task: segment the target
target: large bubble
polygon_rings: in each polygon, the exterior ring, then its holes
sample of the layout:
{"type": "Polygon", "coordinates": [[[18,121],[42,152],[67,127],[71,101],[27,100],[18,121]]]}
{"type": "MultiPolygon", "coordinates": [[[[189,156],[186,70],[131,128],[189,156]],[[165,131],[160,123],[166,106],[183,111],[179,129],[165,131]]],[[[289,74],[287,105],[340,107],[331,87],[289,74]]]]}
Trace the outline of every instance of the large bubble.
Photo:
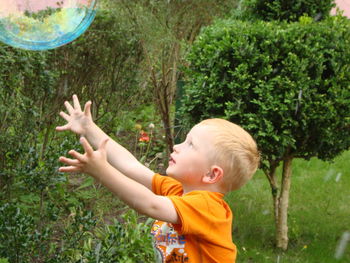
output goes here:
{"type": "Polygon", "coordinates": [[[0,0],[0,41],[5,43],[14,47],[32,50],[44,50],[56,48],[72,41],[84,33],[94,19],[96,11],[96,4],[97,0],[0,0]]]}

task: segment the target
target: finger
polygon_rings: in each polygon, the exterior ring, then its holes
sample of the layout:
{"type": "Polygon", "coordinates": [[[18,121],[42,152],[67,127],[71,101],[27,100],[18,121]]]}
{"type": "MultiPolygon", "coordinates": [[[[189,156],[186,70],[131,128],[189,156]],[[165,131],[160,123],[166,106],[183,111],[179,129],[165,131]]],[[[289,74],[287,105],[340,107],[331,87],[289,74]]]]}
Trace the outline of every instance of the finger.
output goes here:
{"type": "Polygon", "coordinates": [[[92,103],[93,102],[90,101],[86,102],[86,103],[84,107],[84,112],[85,116],[90,117],[88,118],[92,118],[91,115],[91,107],[92,103]]]}
{"type": "Polygon", "coordinates": [[[61,172],[73,173],[82,172],[81,168],[80,167],[72,166],[67,166],[65,167],[60,167],[58,171],[61,172]]]}
{"type": "Polygon", "coordinates": [[[92,154],[94,150],[93,149],[86,139],[85,137],[81,137],[80,140],[81,143],[87,155],[91,155],[92,154]]]}
{"type": "Polygon", "coordinates": [[[75,109],[81,111],[81,108],[80,103],[78,99],[77,95],[74,94],[73,97],[73,104],[75,109]]]}
{"type": "Polygon", "coordinates": [[[68,165],[73,166],[77,166],[81,164],[81,162],[80,161],[76,159],[72,159],[68,158],[62,156],[62,157],[59,158],[59,161],[68,165]]]}
{"type": "Polygon", "coordinates": [[[104,139],[101,143],[99,147],[99,150],[106,151],[106,146],[109,140],[109,138],[105,138],[107,139],[104,139]]]}
{"type": "Polygon", "coordinates": [[[57,126],[56,129],[58,131],[62,131],[69,130],[70,129],[70,125],[68,124],[67,124],[63,126],[57,126]]]}
{"type": "Polygon", "coordinates": [[[70,119],[70,116],[64,112],[62,111],[58,114],[67,121],[71,120],[70,119]]]}
{"type": "Polygon", "coordinates": [[[70,155],[74,158],[78,160],[79,160],[79,161],[84,163],[85,161],[84,155],[79,153],[78,152],[74,150],[71,150],[67,153],[70,155]]]}
{"type": "Polygon", "coordinates": [[[74,109],[68,101],[65,101],[64,104],[69,114],[72,114],[74,111],[74,109]]]}

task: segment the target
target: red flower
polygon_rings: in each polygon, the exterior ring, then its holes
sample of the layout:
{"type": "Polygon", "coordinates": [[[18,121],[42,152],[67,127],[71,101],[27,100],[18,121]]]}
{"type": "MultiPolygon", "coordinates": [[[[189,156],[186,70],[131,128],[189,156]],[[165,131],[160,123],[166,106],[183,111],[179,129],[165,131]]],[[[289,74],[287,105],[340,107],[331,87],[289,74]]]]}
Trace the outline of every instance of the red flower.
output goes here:
{"type": "Polygon", "coordinates": [[[142,142],[148,142],[150,141],[150,137],[148,135],[145,131],[141,130],[140,132],[140,136],[139,141],[142,142]]]}

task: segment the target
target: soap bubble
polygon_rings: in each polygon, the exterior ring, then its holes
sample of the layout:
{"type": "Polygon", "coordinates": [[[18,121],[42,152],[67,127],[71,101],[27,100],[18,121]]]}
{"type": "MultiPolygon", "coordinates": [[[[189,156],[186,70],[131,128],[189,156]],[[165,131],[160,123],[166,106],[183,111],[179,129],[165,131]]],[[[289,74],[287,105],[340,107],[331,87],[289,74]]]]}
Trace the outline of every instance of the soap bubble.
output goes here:
{"type": "Polygon", "coordinates": [[[342,234],[342,235],[340,240],[336,249],[335,257],[336,259],[340,259],[342,258],[349,241],[350,241],[350,232],[346,231],[342,234]]]}
{"type": "Polygon", "coordinates": [[[29,50],[44,50],[56,48],[72,41],[84,33],[94,19],[96,12],[96,0],[0,0],[0,41],[12,46],[29,50]]]}

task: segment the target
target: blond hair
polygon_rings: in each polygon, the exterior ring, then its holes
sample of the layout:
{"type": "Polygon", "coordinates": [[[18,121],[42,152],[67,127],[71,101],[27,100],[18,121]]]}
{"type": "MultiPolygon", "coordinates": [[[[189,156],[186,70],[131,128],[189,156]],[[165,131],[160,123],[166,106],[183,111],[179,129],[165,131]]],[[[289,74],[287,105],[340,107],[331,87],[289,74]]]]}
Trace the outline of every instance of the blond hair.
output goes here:
{"type": "Polygon", "coordinates": [[[260,159],[260,155],[258,151],[256,143],[249,133],[239,126],[229,121],[222,119],[215,118],[213,119],[206,119],[199,123],[199,125],[207,125],[213,133],[214,151],[210,158],[224,170],[224,177],[221,186],[225,192],[238,189],[251,179],[253,175],[256,171],[259,165],[260,159]]]}

